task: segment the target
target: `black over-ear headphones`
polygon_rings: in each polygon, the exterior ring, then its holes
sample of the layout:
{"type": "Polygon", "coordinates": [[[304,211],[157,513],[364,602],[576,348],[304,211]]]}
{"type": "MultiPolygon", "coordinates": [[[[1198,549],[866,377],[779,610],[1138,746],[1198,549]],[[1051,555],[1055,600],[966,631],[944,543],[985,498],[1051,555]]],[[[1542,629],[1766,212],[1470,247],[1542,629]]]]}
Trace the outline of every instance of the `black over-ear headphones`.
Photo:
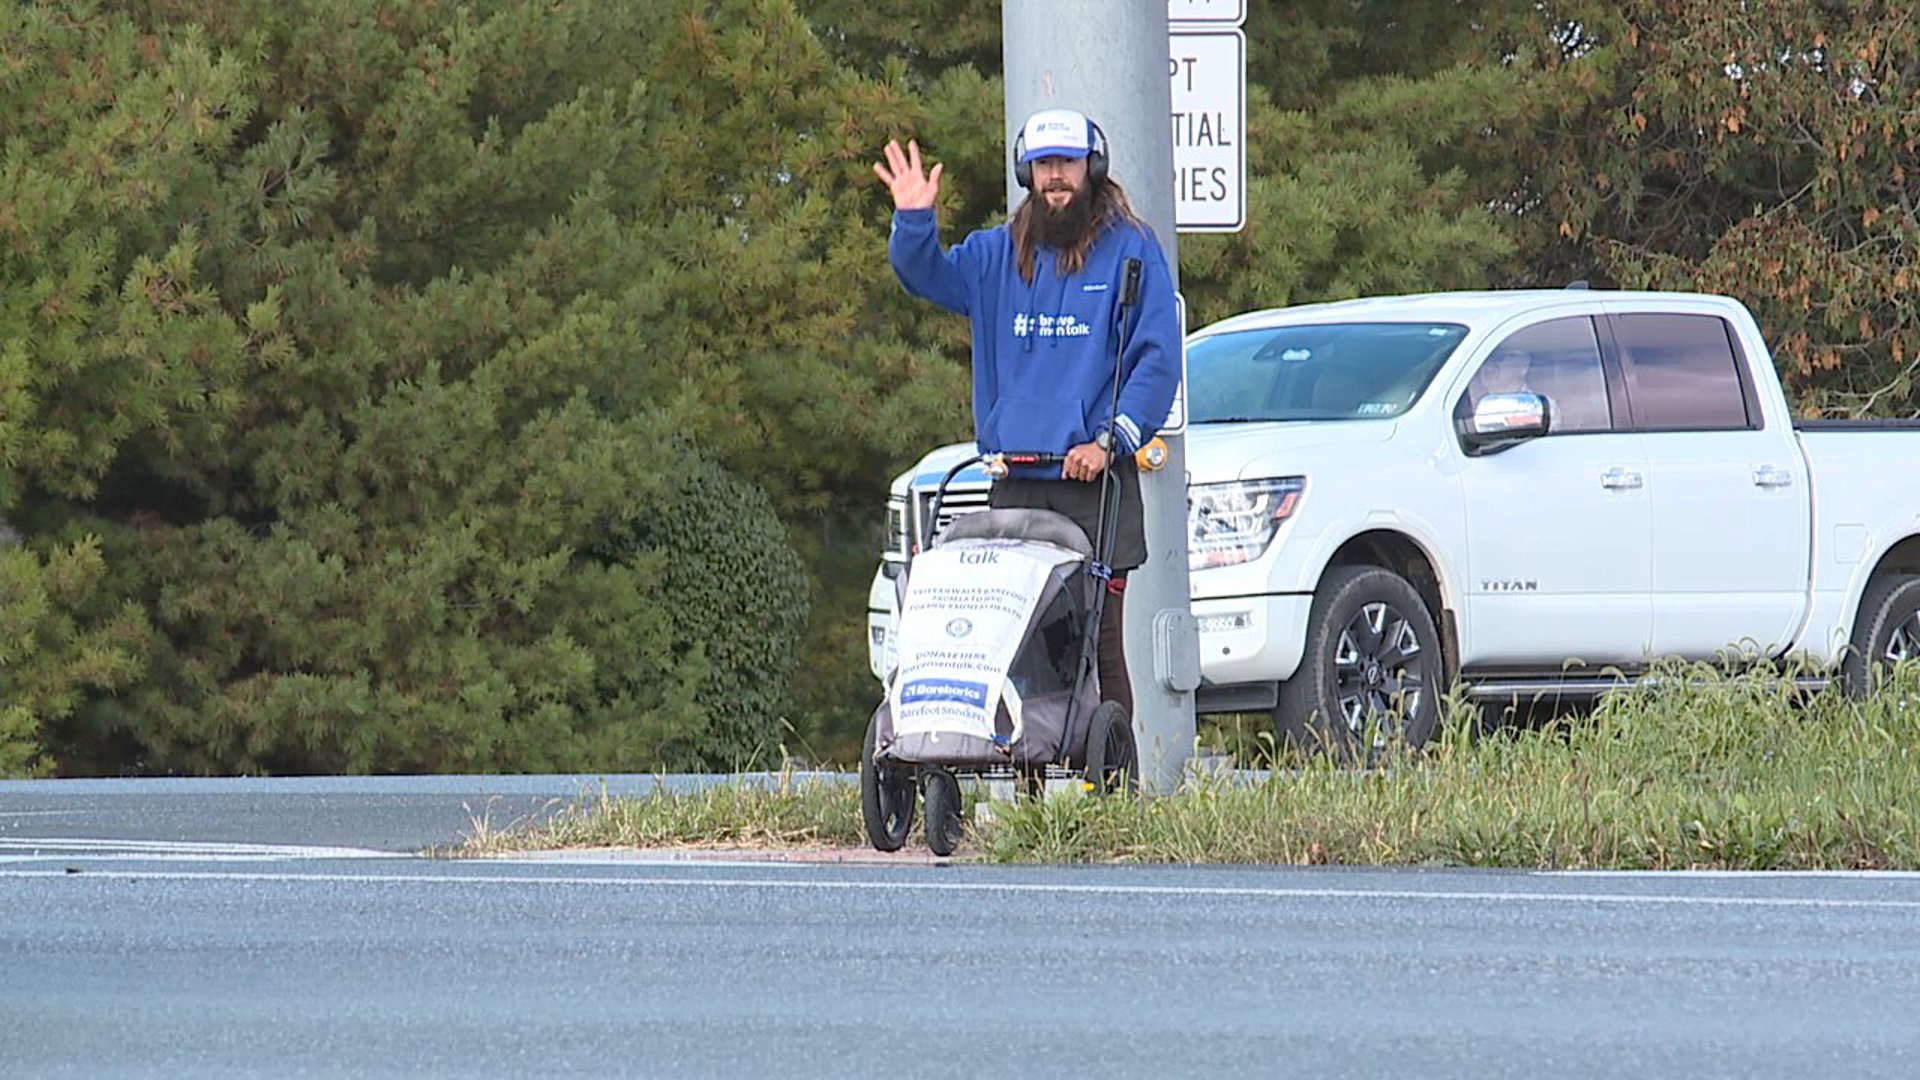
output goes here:
{"type": "MultiPolygon", "coordinates": [[[[1089,119],[1088,123],[1092,135],[1090,152],[1087,156],[1089,187],[1097,187],[1106,181],[1108,174],[1109,160],[1106,136],[1098,124],[1089,119]]],[[[1025,160],[1024,123],[1021,130],[1017,135],[1013,151],[1013,164],[1016,181],[1024,189],[1031,191],[1033,186],[1032,163],[1025,160]]]]}

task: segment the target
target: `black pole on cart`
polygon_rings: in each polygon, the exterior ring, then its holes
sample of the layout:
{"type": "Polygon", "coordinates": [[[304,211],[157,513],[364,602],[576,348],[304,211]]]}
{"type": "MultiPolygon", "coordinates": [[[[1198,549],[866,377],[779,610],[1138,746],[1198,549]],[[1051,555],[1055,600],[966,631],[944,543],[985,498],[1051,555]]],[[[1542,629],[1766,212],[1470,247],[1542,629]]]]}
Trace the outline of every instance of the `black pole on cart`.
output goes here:
{"type": "Polygon", "coordinates": [[[936,536],[938,519],[947,489],[951,482],[961,471],[974,464],[985,460],[989,455],[976,454],[957,463],[945,473],[936,489],[926,520],[921,523],[921,532],[908,556],[916,555],[931,545],[936,536]]]}
{"type": "Polygon", "coordinates": [[[1118,404],[1128,332],[1128,316],[1139,300],[1142,265],[1137,257],[1126,259],[1119,299],[1113,386],[1107,423],[1108,440],[1101,477],[1100,505],[1094,542],[1095,556],[1088,572],[1097,582],[1082,641],[1082,656],[1076,671],[1073,691],[1068,700],[1069,721],[1055,762],[1065,766],[1074,741],[1071,711],[1089,672],[1097,665],[1099,627],[1112,574],[1111,565],[1117,525],[1120,484],[1112,480],[1118,404]]]}

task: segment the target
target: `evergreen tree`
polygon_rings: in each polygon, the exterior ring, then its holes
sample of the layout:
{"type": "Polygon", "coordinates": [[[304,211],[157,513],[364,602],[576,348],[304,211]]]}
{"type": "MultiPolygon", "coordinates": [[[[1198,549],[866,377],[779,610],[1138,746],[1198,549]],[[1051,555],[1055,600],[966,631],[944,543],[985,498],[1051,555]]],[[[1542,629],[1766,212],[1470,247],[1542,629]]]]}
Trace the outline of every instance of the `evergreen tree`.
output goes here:
{"type": "Polygon", "coordinates": [[[642,80],[700,31],[693,13],[622,5],[368,3],[221,3],[143,4],[132,14],[83,3],[21,7],[4,17],[7,186],[5,510],[44,567],[96,534],[107,566],[71,632],[44,638],[72,652],[113,631],[145,649],[138,672],[94,671],[97,693],[38,712],[39,734],[8,720],[12,745],[42,739],[67,771],[396,771],[727,766],[765,752],[776,716],[737,717],[741,686],[729,639],[748,639],[755,683],[783,685],[809,592],[764,499],[702,461],[740,451],[709,418],[714,403],[693,330],[714,319],[714,281],[684,272],[697,255],[751,246],[763,220],[741,212],[742,184],[686,196],[707,132],[674,119],[675,94],[642,80]],[[673,565],[711,557],[712,530],[671,529],[687,475],[710,477],[705,514],[738,525],[719,571],[755,587],[759,607],[697,624],[677,617],[673,565]],[[658,149],[679,144],[684,158],[663,168],[658,149]]]}
{"type": "Polygon", "coordinates": [[[1914,377],[1920,358],[1920,283],[1910,264],[1920,233],[1913,192],[1920,167],[1920,119],[1912,106],[1920,87],[1920,29],[1908,3],[1868,2],[1840,5],[1810,0],[1734,5],[1704,0],[1638,0],[1628,3],[1548,3],[1506,29],[1515,66],[1528,71],[1530,123],[1519,130],[1510,159],[1525,263],[1537,279],[1585,275],[1621,287],[1694,289],[1735,295],[1754,309],[1799,411],[1808,415],[1920,415],[1914,377]]]}

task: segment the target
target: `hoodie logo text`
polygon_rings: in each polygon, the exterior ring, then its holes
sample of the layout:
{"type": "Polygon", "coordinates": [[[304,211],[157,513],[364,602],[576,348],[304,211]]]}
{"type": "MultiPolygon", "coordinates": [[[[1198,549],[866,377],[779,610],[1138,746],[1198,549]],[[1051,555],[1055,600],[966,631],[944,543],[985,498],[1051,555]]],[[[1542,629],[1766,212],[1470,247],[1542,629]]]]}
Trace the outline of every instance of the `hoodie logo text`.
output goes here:
{"type": "Polygon", "coordinates": [[[1012,328],[1015,338],[1034,336],[1045,338],[1058,337],[1080,337],[1092,335],[1092,325],[1081,321],[1073,314],[1053,315],[1041,314],[1036,316],[1018,312],[1013,318],[1012,328]]]}

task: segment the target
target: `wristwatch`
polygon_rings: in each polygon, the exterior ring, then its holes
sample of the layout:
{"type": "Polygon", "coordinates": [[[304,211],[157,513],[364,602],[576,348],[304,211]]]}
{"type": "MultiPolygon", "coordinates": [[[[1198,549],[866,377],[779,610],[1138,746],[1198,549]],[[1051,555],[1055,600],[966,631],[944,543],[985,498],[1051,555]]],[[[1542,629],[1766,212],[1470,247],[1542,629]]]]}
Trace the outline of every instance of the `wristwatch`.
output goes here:
{"type": "Polygon", "coordinates": [[[1110,429],[1103,429],[1095,435],[1094,441],[1098,448],[1104,451],[1111,450],[1113,441],[1110,429]]]}

